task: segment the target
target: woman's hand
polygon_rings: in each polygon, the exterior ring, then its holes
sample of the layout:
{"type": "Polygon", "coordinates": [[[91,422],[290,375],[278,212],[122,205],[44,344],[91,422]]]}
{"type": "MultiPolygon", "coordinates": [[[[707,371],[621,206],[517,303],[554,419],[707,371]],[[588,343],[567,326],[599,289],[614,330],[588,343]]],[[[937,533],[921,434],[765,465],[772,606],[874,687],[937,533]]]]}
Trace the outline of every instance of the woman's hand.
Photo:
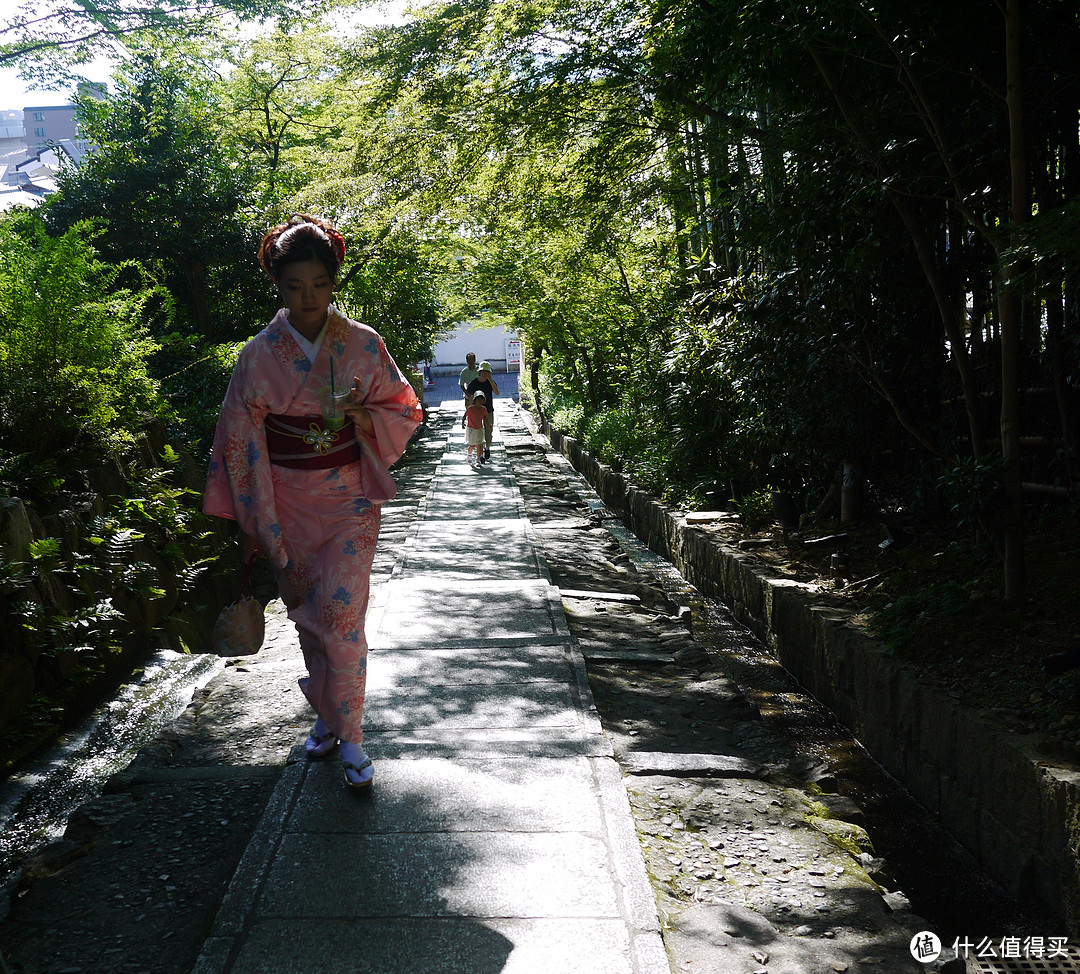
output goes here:
{"type": "Polygon", "coordinates": [[[358,405],[350,405],[345,407],[344,411],[346,416],[353,420],[354,424],[364,433],[368,435],[374,435],[374,424],[369,410],[362,406],[358,405]]]}
{"type": "Polygon", "coordinates": [[[363,433],[374,436],[374,426],[370,411],[362,405],[362,390],[360,378],[354,376],[354,384],[343,411],[363,433]]]}
{"type": "Polygon", "coordinates": [[[257,537],[245,531],[241,530],[240,539],[240,556],[242,565],[252,565],[262,552],[261,546],[257,537]]]}

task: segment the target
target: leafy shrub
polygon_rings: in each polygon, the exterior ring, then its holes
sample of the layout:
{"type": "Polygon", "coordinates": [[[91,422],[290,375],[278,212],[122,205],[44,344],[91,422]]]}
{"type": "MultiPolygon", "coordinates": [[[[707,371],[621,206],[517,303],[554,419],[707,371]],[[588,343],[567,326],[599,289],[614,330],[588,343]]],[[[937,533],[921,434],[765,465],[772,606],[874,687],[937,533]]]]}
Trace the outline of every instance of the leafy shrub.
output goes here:
{"type": "Polygon", "coordinates": [[[552,427],[571,437],[580,438],[585,427],[585,413],[584,406],[578,403],[573,403],[556,407],[551,413],[550,420],[552,427]]]}
{"type": "Polygon", "coordinates": [[[618,469],[622,469],[626,458],[636,456],[646,445],[636,411],[624,405],[600,410],[583,422],[584,436],[594,457],[618,469]]]}
{"type": "Polygon", "coordinates": [[[88,224],[79,224],[58,237],[49,237],[36,214],[22,212],[0,221],[0,487],[42,498],[63,490],[71,473],[92,464],[107,452],[131,443],[147,415],[161,409],[156,387],[147,371],[145,359],[157,346],[145,335],[144,318],[169,307],[169,300],[134,262],[110,267],[98,260],[93,247],[94,231],[88,224]]]}
{"type": "Polygon", "coordinates": [[[950,510],[960,527],[976,527],[981,518],[1003,502],[1003,485],[1004,461],[1000,458],[985,457],[979,458],[957,459],[954,465],[941,475],[939,484],[945,493],[950,510]]]}
{"type": "Polygon", "coordinates": [[[166,419],[170,436],[183,444],[204,467],[208,458],[219,413],[242,343],[209,344],[199,336],[173,333],[162,338],[160,349],[151,360],[151,366],[168,406],[166,419]]]}
{"type": "MultiPolygon", "coordinates": [[[[379,242],[379,248],[349,275],[350,254],[342,270],[349,277],[335,299],[344,312],[376,329],[383,338],[399,367],[407,371],[413,364],[430,358],[440,335],[443,309],[435,284],[432,262],[424,257],[419,242],[400,231],[379,242]]],[[[362,238],[362,230],[347,226],[345,232],[352,238],[362,238]]]]}
{"type": "Polygon", "coordinates": [[[107,511],[86,525],[86,537],[79,549],[67,553],[58,538],[43,538],[30,543],[25,561],[0,561],[0,611],[7,624],[9,648],[33,656],[75,656],[79,667],[67,677],[74,682],[99,674],[135,639],[144,643],[175,635],[194,645],[191,626],[175,612],[182,611],[220,553],[221,541],[216,524],[199,510],[197,492],[173,484],[177,455],[167,446],[163,460],[167,466],[138,472],[131,482],[130,496],[112,495],[107,511]],[[28,600],[26,586],[48,575],[66,592],[64,609],[47,600],[28,600]],[[164,612],[153,612],[154,606],[165,606],[164,612]]]}
{"type": "Polygon", "coordinates": [[[540,396],[542,408],[547,412],[552,427],[570,436],[578,438],[582,437],[586,415],[584,402],[577,387],[551,368],[540,373],[540,396]]]}
{"type": "Polygon", "coordinates": [[[748,494],[735,502],[737,511],[745,527],[752,531],[758,530],[773,522],[774,518],[772,496],[769,491],[757,491],[748,494]]]}
{"type": "Polygon", "coordinates": [[[970,584],[965,585],[953,580],[949,580],[931,585],[916,593],[902,596],[876,610],[871,617],[868,628],[873,635],[895,648],[901,648],[911,641],[920,627],[933,620],[958,615],[971,608],[970,584]]]}

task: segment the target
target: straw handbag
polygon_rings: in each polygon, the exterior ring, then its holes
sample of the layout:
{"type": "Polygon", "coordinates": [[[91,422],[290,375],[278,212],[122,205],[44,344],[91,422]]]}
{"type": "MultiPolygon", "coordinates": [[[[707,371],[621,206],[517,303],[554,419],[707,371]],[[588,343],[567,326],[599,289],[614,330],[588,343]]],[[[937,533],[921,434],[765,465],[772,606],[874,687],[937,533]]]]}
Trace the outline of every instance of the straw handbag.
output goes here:
{"type": "Polygon", "coordinates": [[[244,565],[241,572],[240,598],[222,609],[215,624],[211,639],[211,650],[219,656],[228,657],[256,654],[261,647],[264,636],[264,618],[262,604],[252,596],[251,565],[244,565]]]}

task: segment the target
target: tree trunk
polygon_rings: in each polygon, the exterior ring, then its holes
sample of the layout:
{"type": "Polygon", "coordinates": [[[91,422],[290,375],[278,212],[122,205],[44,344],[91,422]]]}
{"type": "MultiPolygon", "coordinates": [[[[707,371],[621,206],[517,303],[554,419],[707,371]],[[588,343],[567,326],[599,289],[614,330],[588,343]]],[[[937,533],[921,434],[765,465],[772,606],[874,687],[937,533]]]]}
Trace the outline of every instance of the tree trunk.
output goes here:
{"type": "MultiPolygon", "coordinates": [[[[765,137],[758,142],[761,155],[763,192],[766,202],[770,207],[774,205],[779,195],[780,188],[785,182],[783,153],[778,149],[771,138],[765,137]]],[[[772,127],[768,107],[763,98],[758,105],[758,115],[759,129],[766,134],[772,127]]]]}
{"type": "Polygon", "coordinates": [[[739,269],[730,226],[730,218],[727,207],[721,205],[724,191],[721,187],[721,176],[725,184],[728,176],[728,144],[714,121],[707,129],[706,149],[709,162],[709,198],[713,263],[730,277],[735,276],[739,269]]]}
{"type": "Polygon", "coordinates": [[[686,282],[689,272],[689,261],[688,244],[684,214],[691,210],[692,176],[688,163],[686,141],[680,128],[676,135],[666,130],[669,157],[672,161],[673,182],[674,188],[669,201],[676,231],[675,240],[676,252],[680,273],[680,280],[686,282]]]}
{"type": "MultiPolygon", "coordinates": [[[[908,196],[899,193],[887,182],[887,195],[900,217],[912,241],[920,266],[931,289],[951,350],[951,357],[959,373],[969,425],[973,455],[978,459],[986,454],[986,437],[980,409],[979,389],[967,350],[964,318],[957,316],[958,303],[954,300],[946,277],[938,263],[919,214],[908,196]]],[[[841,85],[821,51],[810,46],[810,53],[845,120],[869,159],[874,160],[875,154],[860,124],[848,93],[841,85]]]]}
{"type": "MultiPolygon", "coordinates": [[[[708,205],[706,168],[701,135],[700,135],[697,120],[691,119],[688,130],[688,138],[689,160],[693,183],[693,196],[695,208],[695,226],[694,238],[696,242],[694,255],[700,263],[709,251],[710,237],[708,230],[708,205]]],[[[714,256],[713,263],[717,262],[714,256]]]]}
{"type": "MultiPolygon", "coordinates": [[[[1016,606],[1026,593],[1026,569],[1024,549],[1023,498],[1020,463],[1019,422],[1020,298],[1017,282],[1019,262],[1013,259],[1005,270],[1005,278],[999,291],[999,314],[1001,329],[1001,415],[1000,420],[1006,501],[1004,545],[1005,603],[1016,606]]],[[[1024,141],[1021,75],[1020,0],[1006,0],[1006,44],[1007,100],[1010,134],[1011,225],[1014,230],[1027,222],[1030,213],[1024,141]]]]}
{"type": "Polygon", "coordinates": [[[1064,307],[1061,280],[1055,280],[1047,283],[1044,289],[1046,306],[1047,334],[1046,344],[1052,382],[1057,405],[1069,481],[1073,481],[1073,468],[1075,460],[1075,446],[1069,407],[1066,374],[1064,332],[1064,307]]]}
{"type": "Polygon", "coordinates": [[[208,338],[215,337],[207,290],[205,271],[205,264],[201,259],[191,258],[183,262],[183,270],[188,284],[190,295],[190,304],[195,316],[196,324],[199,332],[208,338]]]}

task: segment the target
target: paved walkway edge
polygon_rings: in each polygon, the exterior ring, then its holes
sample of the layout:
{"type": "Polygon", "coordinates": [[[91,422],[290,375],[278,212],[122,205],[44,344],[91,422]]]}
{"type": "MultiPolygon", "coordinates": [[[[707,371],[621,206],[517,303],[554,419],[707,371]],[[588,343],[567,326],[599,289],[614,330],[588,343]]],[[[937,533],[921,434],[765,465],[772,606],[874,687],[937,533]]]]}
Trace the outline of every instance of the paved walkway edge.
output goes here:
{"type": "Polygon", "coordinates": [[[608,509],[655,552],[668,559],[695,588],[725,602],[739,621],[752,630],[796,679],[851,730],[868,752],[916,797],[1016,901],[1038,903],[1042,911],[1065,924],[1069,936],[1080,938],[1080,770],[1037,749],[1035,734],[1023,739],[996,726],[993,715],[965,710],[959,697],[921,684],[915,671],[889,655],[884,646],[848,626],[846,617],[785,579],[775,577],[751,555],[711,536],[706,525],[692,525],[586,452],[579,442],[545,425],[543,429],[551,444],[594,489],[608,509]]]}
{"type": "Polygon", "coordinates": [[[293,749],[223,898],[211,933],[206,941],[191,974],[224,974],[229,968],[237,936],[241,933],[253,908],[264,879],[283,836],[282,825],[297,800],[309,765],[303,746],[298,744],[293,749]]]}

